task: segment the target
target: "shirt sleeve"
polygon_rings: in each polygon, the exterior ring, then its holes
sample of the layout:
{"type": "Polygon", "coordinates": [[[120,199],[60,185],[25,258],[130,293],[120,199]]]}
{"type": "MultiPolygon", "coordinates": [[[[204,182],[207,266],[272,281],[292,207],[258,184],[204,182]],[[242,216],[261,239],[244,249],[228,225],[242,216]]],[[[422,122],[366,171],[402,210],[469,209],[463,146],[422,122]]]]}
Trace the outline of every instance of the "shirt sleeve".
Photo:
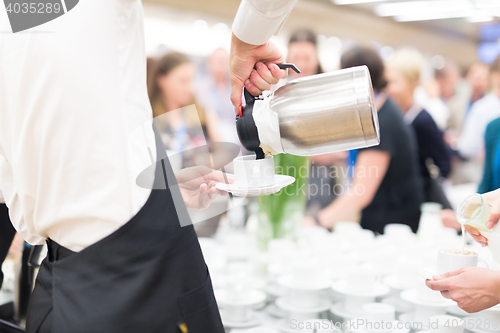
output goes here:
{"type": "Polygon", "coordinates": [[[232,30],[236,37],[248,44],[259,45],[265,44],[272,36],[280,31],[281,27],[289,15],[297,0],[242,0],[233,23],[232,30]]]}

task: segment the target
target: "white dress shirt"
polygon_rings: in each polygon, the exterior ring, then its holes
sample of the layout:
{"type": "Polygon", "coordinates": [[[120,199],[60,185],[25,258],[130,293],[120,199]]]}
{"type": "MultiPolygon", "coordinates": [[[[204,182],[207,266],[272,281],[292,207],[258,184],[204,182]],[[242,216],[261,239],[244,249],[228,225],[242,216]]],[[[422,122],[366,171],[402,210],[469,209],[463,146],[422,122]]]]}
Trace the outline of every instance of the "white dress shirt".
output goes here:
{"type": "Polygon", "coordinates": [[[489,123],[500,116],[500,99],[494,94],[490,94],[475,102],[464,120],[462,132],[458,144],[458,149],[461,155],[471,159],[475,158],[484,146],[484,137],[486,128],[489,123]]]}
{"type": "Polygon", "coordinates": [[[234,35],[244,42],[255,45],[260,45],[264,44],[271,38],[273,34],[277,34],[298,0],[242,0],[236,15],[232,28],[234,35]]]}
{"type": "MultiPolygon", "coordinates": [[[[144,49],[142,4],[140,0],[85,0],[61,17],[19,34],[0,33],[0,182],[13,224],[27,242],[40,245],[47,237],[74,251],[79,251],[112,233],[133,217],[145,203],[151,191],[136,186],[136,176],[152,163],[146,148],[129,141],[132,131],[153,117],[146,90],[146,58],[144,49]]],[[[4,8],[0,7],[0,31],[11,31],[4,8]]],[[[154,136],[152,129],[146,133],[147,139],[154,144],[154,136]]]]}

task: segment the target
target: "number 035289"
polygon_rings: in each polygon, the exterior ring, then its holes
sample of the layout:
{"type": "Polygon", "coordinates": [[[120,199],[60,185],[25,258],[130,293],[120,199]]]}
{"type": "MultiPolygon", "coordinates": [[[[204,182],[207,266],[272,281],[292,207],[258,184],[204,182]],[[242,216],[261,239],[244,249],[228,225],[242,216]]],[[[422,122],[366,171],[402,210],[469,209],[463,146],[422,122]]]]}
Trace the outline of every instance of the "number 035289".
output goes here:
{"type": "Polygon", "coordinates": [[[29,13],[34,14],[38,13],[41,14],[57,14],[63,11],[62,5],[60,3],[42,2],[21,2],[19,3],[9,3],[6,8],[7,13],[11,13],[20,14],[22,13],[27,14],[29,13]]]}

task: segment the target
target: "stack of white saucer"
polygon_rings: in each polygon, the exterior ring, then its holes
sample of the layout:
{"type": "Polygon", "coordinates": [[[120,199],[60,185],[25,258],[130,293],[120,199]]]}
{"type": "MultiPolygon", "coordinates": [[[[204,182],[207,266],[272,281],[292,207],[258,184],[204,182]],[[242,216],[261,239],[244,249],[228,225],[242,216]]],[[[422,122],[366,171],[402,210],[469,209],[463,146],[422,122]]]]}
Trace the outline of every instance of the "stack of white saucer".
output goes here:
{"type": "Polygon", "coordinates": [[[474,333],[487,333],[500,332],[500,304],[490,308],[479,312],[472,315],[467,316],[463,318],[466,329],[474,333]]]}
{"type": "Polygon", "coordinates": [[[348,320],[356,318],[363,313],[362,306],[367,303],[373,303],[377,297],[383,296],[389,293],[390,289],[381,283],[379,278],[372,268],[357,267],[350,270],[347,279],[334,282],[332,286],[333,291],[343,295],[344,299],[340,302],[335,304],[330,310],[331,313],[342,320],[348,320]]]}
{"type": "Polygon", "coordinates": [[[408,333],[410,329],[404,327],[403,323],[396,321],[395,314],[395,309],[392,305],[380,303],[368,303],[362,306],[363,314],[360,318],[354,319],[346,323],[345,333],[408,333]]]}
{"type": "Polygon", "coordinates": [[[331,282],[329,278],[325,276],[318,261],[312,260],[295,261],[292,265],[292,273],[281,276],[277,280],[278,284],[287,290],[286,295],[276,300],[276,306],[283,311],[287,313],[286,319],[280,321],[278,325],[280,329],[285,332],[297,332],[297,330],[290,330],[289,326],[290,321],[302,322],[312,319],[318,319],[322,317],[324,312],[330,308],[331,304],[327,290],[331,286],[331,282]]]}
{"type": "Polygon", "coordinates": [[[219,307],[223,325],[228,328],[249,327],[260,325],[262,321],[262,316],[254,311],[254,308],[265,302],[266,298],[266,294],[260,290],[254,289],[250,289],[241,281],[229,281],[224,289],[216,289],[214,293],[219,307]]]}
{"type": "Polygon", "coordinates": [[[432,316],[429,320],[430,325],[430,329],[426,331],[419,331],[419,333],[464,333],[464,324],[463,320],[457,317],[446,315],[438,315],[436,316],[432,316]]]}
{"type": "Polygon", "coordinates": [[[433,316],[442,315],[446,315],[446,309],[454,304],[454,302],[443,297],[440,292],[431,290],[426,286],[424,278],[420,277],[418,280],[416,289],[411,289],[403,291],[400,295],[402,299],[412,304],[415,306],[415,310],[404,314],[400,315],[399,320],[408,323],[422,323],[422,329],[429,329],[429,319],[433,316]]]}

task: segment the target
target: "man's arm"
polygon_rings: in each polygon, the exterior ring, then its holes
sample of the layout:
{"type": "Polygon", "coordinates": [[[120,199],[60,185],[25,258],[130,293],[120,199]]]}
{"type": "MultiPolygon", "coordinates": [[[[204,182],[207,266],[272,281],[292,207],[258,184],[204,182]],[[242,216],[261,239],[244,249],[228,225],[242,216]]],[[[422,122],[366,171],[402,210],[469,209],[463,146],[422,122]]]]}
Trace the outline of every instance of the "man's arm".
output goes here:
{"type": "Polygon", "coordinates": [[[272,84],[276,84],[280,78],[286,78],[286,71],[280,70],[275,63],[284,63],[284,58],[281,52],[274,44],[269,42],[272,35],[278,32],[280,28],[290,13],[297,0],[242,0],[233,25],[233,35],[231,44],[230,65],[230,73],[232,90],[231,95],[231,101],[237,108],[241,103],[242,88],[246,87],[252,95],[259,95],[265,90],[269,90],[272,84]]]}

